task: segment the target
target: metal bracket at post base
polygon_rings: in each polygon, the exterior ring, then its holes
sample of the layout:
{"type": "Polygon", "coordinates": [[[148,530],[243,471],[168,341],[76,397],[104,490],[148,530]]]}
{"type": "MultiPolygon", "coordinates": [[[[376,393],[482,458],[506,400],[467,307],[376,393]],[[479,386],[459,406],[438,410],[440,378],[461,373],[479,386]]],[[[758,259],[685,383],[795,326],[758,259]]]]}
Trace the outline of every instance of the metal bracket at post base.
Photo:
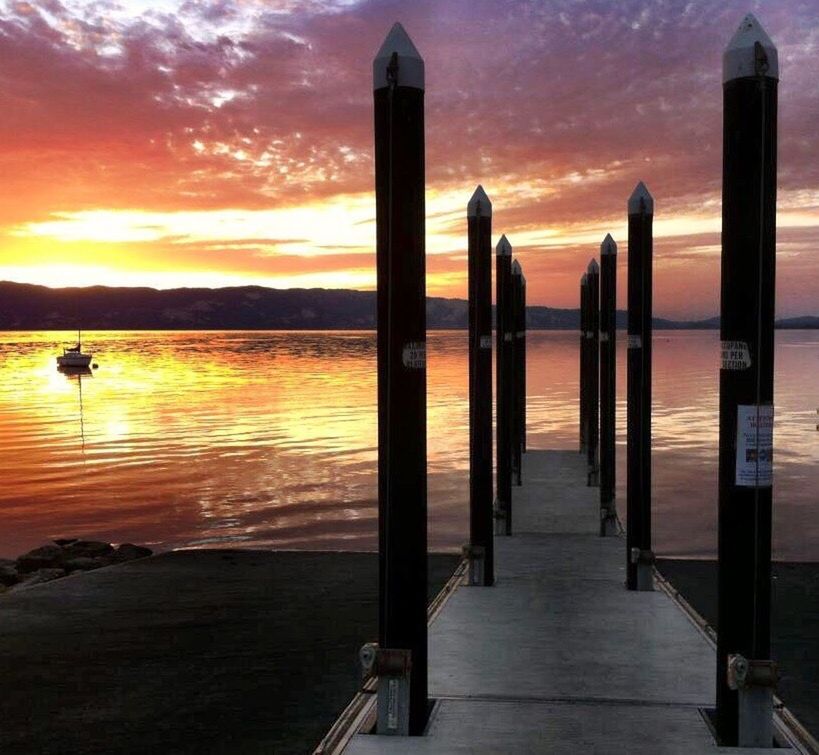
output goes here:
{"type": "Polygon", "coordinates": [[[507,517],[506,509],[500,501],[496,499],[493,508],[494,534],[504,536],[508,534],[506,525],[507,517]]]}
{"type": "Polygon", "coordinates": [[[359,652],[362,672],[362,685],[370,678],[377,678],[377,714],[376,733],[380,735],[409,736],[410,688],[411,651],[407,649],[393,649],[381,648],[375,643],[366,643],[359,652]]]}
{"type": "Polygon", "coordinates": [[[599,466],[596,465],[588,467],[587,476],[587,487],[599,487],[599,466]]]}
{"type": "Polygon", "coordinates": [[[467,544],[462,547],[462,553],[464,558],[468,563],[468,568],[467,572],[468,578],[468,585],[473,586],[484,586],[485,564],[485,548],[482,546],[467,544]]]}
{"type": "Polygon", "coordinates": [[[773,747],[773,695],[779,679],[778,665],[773,661],[747,659],[739,654],[728,655],[727,680],[729,688],[738,692],[738,735],[737,744],[741,747],[768,748],[773,747]]]}
{"type": "Polygon", "coordinates": [[[637,591],[653,591],[654,587],[653,582],[653,566],[655,561],[655,557],[652,550],[643,550],[637,547],[632,547],[630,554],[630,559],[631,563],[636,565],[637,569],[637,591]]]}
{"type": "Polygon", "coordinates": [[[607,505],[602,505],[600,512],[601,517],[600,526],[600,537],[606,537],[617,536],[618,533],[616,507],[613,501],[607,505]]]}

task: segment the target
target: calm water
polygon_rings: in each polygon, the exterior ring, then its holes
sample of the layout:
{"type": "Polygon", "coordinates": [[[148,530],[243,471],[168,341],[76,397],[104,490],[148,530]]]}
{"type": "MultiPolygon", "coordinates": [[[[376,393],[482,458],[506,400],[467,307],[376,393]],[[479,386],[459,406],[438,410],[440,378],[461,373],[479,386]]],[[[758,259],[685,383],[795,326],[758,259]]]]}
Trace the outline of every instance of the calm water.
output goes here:
{"type": "MultiPolygon", "coordinates": [[[[376,542],[376,429],[374,333],[94,332],[83,335],[99,366],[92,376],[68,377],[56,371],[54,357],[70,333],[0,333],[0,476],[0,556],[12,556],[56,536],[71,535],[150,544],[157,547],[228,545],[371,550],[376,542]]],[[[659,332],[654,350],[654,514],[656,551],[667,555],[706,556],[716,551],[718,336],[717,332],[659,332]]],[[[819,435],[817,431],[819,332],[777,332],[776,381],[775,552],[780,559],[819,560],[819,435]]],[[[429,334],[429,463],[430,545],[437,549],[458,548],[465,539],[468,435],[466,341],[463,331],[429,334]]],[[[529,332],[528,409],[530,447],[577,448],[577,336],[572,332],[529,332]]],[[[618,503],[624,510],[625,338],[620,337],[618,379],[618,503]]]]}

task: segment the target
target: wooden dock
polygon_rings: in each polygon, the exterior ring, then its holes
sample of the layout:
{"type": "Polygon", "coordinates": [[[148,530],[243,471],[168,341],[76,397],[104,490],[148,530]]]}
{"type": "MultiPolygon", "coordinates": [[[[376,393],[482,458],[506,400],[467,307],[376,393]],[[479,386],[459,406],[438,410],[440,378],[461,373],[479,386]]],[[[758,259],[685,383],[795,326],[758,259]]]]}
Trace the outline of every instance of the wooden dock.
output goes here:
{"type": "MultiPolygon", "coordinates": [[[[530,451],[524,456],[523,486],[513,489],[515,535],[495,538],[497,584],[493,587],[458,586],[430,626],[430,696],[436,700],[425,736],[402,738],[366,734],[375,696],[363,697],[359,712],[337,725],[333,745],[326,748],[354,755],[385,753],[499,752],[695,754],[738,751],[717,746],[702,711],[715,705],[715,651],[706,634],[667,591],[633,592],[625,590],[625,538],[599,538],[599,490],[585,486],[586,456],[568,451],[530,451]]],[[[782,745],[798,747],[796,738],[777,714],[777,735],[782,745]]],[[[755,749],[748,752],[773,753],[774,749],[755,749]]]]}

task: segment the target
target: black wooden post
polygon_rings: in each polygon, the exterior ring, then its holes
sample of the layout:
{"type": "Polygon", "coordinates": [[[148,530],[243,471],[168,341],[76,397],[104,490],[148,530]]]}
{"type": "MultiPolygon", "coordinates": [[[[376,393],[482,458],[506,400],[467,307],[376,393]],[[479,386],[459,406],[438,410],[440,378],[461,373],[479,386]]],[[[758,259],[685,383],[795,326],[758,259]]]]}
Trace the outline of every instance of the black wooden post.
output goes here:
{"type": "Polygon", "coordinates": [[[617,519],[615,497],[615,462],[616,378],[616,282],[617,246],[611,235],[607,235],[601,245],[600,361],[600,493],[601,517],[600,536],[617,535],[617,519]]]}
{"type": "Polygon", "coordinates": [[[513,359],[511,295],[511,269],[512,247],[504,234],[499,241],[496,248],[496,376],[497,387],[496,410],[497,503],[495,516],[497,520],[496,534],[512,535],[512,516],[511,503],[512,403],[513,387],[512,383],[513,359]]]}
{"type": "Polygon", "coordinates": [[[526,399],[527,395],[526,378],[527,363],[526,342],[527,319],[526,300],[526,279],[524,275],[521,276],[521,302],[520,325],[518,345],[520,355],[519,388],[519,395],[521,399],[520,408],[520,444],[522,453],[526,453],[527,448],[526,435],[526,399]]]}
{"type": "Polygon", "coordinates": [[[644,184],[640,181],[628,201],[628,289],[627,418],[627,588],[633,590],[653,590],[651,539],[651,366],[652,310],[652,246],[653,200],[644,184]]]}
{"type": "Polygon", "coordinates": [[[580,306],[579,310],[580,320],[579,365],[579,439],[580,453],[586,453],[587,447],[587,432],[588,428],[587,411],[587,333],[587,298],[588,285],[587,276],[585,272],[581,277],[580,284],[580,306]]]}
{"type": "Polygon", "coordinates": [[[469,333],[470,457],[470,538],[471,554],[470,584],[489,585],[494,584],[493,533],[492,415],[491,233],[492,205],[482,187],[478,186],[467,205],[468,243],[469,333]]]}
{"type": "Polygon", "coordinates": [[[718,645],[717,654],[717,730],[722,744],[755,747],[772,747],[772,696],[776,673],[770,658],[771,560],[776,188],[778,56],[775,46],[753,15],[746,16],[723,56],[723,165],[721,311],[722,368],[720,373],[718,645]]]}
{"type": "Polygon", "coordinates": [[[588,349],[588,406],[587,457],[588,470],[587,485],[592,486],[598,485],[599,443],[599,291],[600,270],[597,261],[592,258],[587,269],[587,287],[588,305],[587,309],[588,327],[587,333],[588,349]]]}
{"type": "Polygon", "coordinates": [[[522,298],[522,270],[519,261],[514,259],[511,270],[512,312],[513,383],[512,398],[513,407],[512,436],[512,466],[514,473],[515,481],[518,486],[522,485],[522,457],[521,434],[522,410],[521,380],[522,362],[522,298]]]}
{"type": "MultiPolygon", "coordinates": [[[[379,596],[380,616],[379,639],[381,649],[410,651],[408,733],[421,734],[427,718],[427,512],[425,305],[424,174],[424,62],[403,28],[397,23],[391,30],[373,62],[377,245],[378,390],[379,418],[379,596]]],[[[398,684],[379,687],[379,733],[406,733],[402,727],[403,698],[397,700],[398,684]]]]}

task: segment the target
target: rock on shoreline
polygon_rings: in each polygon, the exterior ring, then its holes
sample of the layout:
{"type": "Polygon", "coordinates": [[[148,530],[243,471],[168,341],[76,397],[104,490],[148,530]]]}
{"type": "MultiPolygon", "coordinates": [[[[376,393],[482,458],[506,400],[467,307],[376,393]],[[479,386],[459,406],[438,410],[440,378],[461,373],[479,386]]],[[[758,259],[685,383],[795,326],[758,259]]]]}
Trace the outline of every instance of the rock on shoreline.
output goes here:
{"type": "Polygon", "coordinates": [[[63,538],[34,549],[14,559],[0,559],[0,592],[41,583],[61,578],[75,572],[87,571],[152,555],[152,549],[128,543],[123,543],[116,547],[109,543],[71,538],[63,538]]]}

